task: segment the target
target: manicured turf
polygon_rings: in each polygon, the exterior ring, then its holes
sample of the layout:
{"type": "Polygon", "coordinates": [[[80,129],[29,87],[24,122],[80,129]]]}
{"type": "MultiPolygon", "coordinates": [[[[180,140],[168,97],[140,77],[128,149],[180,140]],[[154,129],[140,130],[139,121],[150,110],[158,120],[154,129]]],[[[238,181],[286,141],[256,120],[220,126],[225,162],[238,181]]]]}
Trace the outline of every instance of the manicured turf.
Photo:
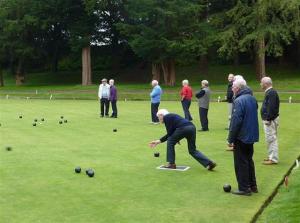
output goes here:
{"type": "MultiPolygon", "coordinates": [[[[163,125],[154,126],[149,124],[149,102],[119,102],[119,119],[99,118],[99,106],[97,101],[71,100],[0,100],[0,195],[0,222],[126,222],[130,223],[153,222],[249,222],[253,216],[270,194],[299,153],[299,142],[300,128],[295,121],[300,119],[300,104],[281,104],[279,135],[280,153],[280,164],[276,166],[264,166],[260,163],[266,155],[264,136],[261,130],[260,143],[255,145],[255,160],[259,193],[249,197],[240,197],[225,193],[222,189],[223,184],[229,183],[236,188],[232,154],[225,151],[227,133],[224,129],[226,125],[227,103],[212,103],[209,113],[210,132],[197,133],[197,145],[200,150],[218,163],[216,171],[210,172],[201,166],[187,153],[186,142],[176,148],[178,165],[187,165],[192,168],[185,172],[161,171],[155,168],[165,162],[165,144],[160,145],[154,150],[147,147],[148,142],[161,136],[166,132],[163,125]],[[94,178],[88,178],[85,173],[75,174],[73,169],[77,166],[84,168],[95,168],[96,174],[94,178]],[[31,126],[35,118],[45,118],[45,122],[39,121],[36,127],[31,126]],[[69,121],[65,124],[58,125],[61,114],[69,121]],[[159,151],[162,156],[156,159],[153,155],[153,151],[159,151]],[[13,151],[7,151],[5,146],[11,146],[13,151]],[[21,113],[23,118],[19,119],[21,113]],[[117,128],[117,132],[112,131],[117,128]]],[[[182,114],[179,102],[162,102],[161,107],[182,114]]],[[[196,103],[193,102],[191,112],[195,119],[194,123],[199,127],[199,120],[196,103]]]]}
{"type": "Polygon", "coordinates": [[[299,208],[300,206],[300,198],[299,200],[300,192],[300,168],[294,169],[289,177],[288,186],[282,185],[279,190],[276,196],[270,205],[265,209],[263,213],[258,220],[259,223],[269,222],[276,223],[283,223],[281,222],[290,223],[299,222],[300,216],[299,208]]]}

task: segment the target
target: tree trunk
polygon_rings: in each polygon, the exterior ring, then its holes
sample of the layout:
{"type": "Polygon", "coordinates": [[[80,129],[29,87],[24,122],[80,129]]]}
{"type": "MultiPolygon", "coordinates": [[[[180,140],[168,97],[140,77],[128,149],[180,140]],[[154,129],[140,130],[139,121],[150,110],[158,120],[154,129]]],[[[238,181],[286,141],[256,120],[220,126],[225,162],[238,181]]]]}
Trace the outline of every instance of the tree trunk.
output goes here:
{"type": "Polygon", "coordinates": [[[209,73],[208,72],[208,60],[207,55],[202,55],[201,54],[199,63],[200,67],[200,71],[204,73],[205,74],[209,73]]]}
{"type": "Polygon", "coordinates": [[[25,81],[24,66],[24,61],[22,58],[18,60],[18,64],[16,74],[16,85],[18,86],[23,85],[25,81]]]}
{"type": "Polygon", "coordinates": [[[160,82],[161,70],[161,65],[158,63],[154,63],[153,61],[152,66],[152,80],[158,80],[156,81],[160,82]]]}
{"type": "Polygon", "coordinates": [[[163,71],[164,77],[164,81],[167,86],[174,86],[175,84],[176,79],[175,68],[175,63],[174,59],[167,59],[161,62],[161,66],[163,71]]]}
{"type": "Polygon", "coordinates": [[[265,46],[264,37],[258,39],[256,45],[256,51],[255,66],[256,76],[258,80],[265,76],[265,46]]]}
{"type": "Polygon", "coordinates": [[[237,67],[240,65],[239,54],[237,51],[235,54],[234,52],[234,59],[233,57],[234,66],[237,67]]]}
{"type": "Polygon", "coordinates": [[[92,83],[91,65],[91,61],[90,46],[89,46],[82,48],[82,85],[86,86],[87,85],[91,85],[92,83]]]}
{"type": "Polygon", "coordinates": [[[175,63],[174,59],[171,59],[169,62],[169,84],[170,86],[174,86],[176,81],[175,67],[175,63]]]}
{"type": "Polygon", "coordinates": [[[4,86],[3,75],[2,70],[0,67],[0,87],[3,87],[4,86]]]}

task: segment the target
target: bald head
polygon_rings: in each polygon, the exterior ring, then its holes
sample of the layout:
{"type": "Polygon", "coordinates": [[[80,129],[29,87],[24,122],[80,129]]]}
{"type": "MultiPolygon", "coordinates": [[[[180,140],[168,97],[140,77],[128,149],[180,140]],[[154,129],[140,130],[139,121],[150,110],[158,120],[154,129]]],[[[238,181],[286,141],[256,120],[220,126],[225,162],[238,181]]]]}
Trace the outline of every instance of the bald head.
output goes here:
{"type": "Polygon", "coordinates": [[[262,89],[265,90],[269,88],[270,87],[272,87],[272,79],[269,77],[264,77],[261,79],[261,83],[260,84],[262,89]]]}
{"type": "Polygon", "coordinates": [[[228,76],[228,80],[229,82],[233,82],[234,78],[234,74],[230,73],[228,76]]]}

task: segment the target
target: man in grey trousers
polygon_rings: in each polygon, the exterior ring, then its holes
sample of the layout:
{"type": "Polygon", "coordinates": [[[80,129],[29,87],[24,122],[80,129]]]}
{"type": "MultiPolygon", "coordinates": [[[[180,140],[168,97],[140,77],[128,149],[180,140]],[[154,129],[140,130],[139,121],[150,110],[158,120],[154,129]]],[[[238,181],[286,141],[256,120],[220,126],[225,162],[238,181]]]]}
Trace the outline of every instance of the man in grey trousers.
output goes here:
{"type": "Polygon", "coordinates": [[[209,130],[208,125],[208,112],[209,108],[210,96],[209,82],[206,80],[202,80],[201,84],[202,86],[201,90],[197,93],[196,92],[196,96],[198,99],[199,112],[200,120],[202,128],[199,130],[197,131],[207,131],[209,130]]]}

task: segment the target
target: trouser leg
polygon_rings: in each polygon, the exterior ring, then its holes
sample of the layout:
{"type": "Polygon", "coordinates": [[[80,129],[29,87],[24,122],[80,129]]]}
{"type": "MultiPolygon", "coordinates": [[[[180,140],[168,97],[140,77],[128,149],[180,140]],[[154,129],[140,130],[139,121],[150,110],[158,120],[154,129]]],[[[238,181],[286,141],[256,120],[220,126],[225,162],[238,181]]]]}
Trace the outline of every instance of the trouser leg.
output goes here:
{"type": "Polygon", "coordinates": [[[181,101],[183,110],[184,112],[185,119],[189,120],[190,122],[192,119],[189,109],[191,104],[191,100],[187,100],[185,99],[181,101]]]}
{"type": "Polygon", "coordinates": [[[201,107],[199,109],[200,118],[202,129],[203,130],[208,130],[208,119],[207,117],[208,111],[209,110],[201,107]]]}
{"type": "Polygon", "coordinates": [[[101,98],[100,101],[100,106],[101,116],[104,116],[104,105],[105,103],[104,98],[101,98]]]}
{"type": "Polygon", "coordinates": [[[151,114],[152,122],[159,122],[157,115],[156,115],[158,111],[159,105],[161,103],[151,103],[151,114]]]}
{"type": "Polygon", "coordinates": [[[104,101],[104,106],[105,110],[104,108],[105,112],[105,116],[108,116],[109,114],[109,100],[105,98],[104,101]]]}
{"type": "Polygon", "coordinates": [[[167,143],[167,162],[169,162],[171,164],[175,164],[175,146],[181,139],[185,137],[185,133],[182,128],[178,128],[180,129],[176,129],[174,133],[168,138],[167,143]]]}
{"type": "Polygon", "coordinates": [[[196,128],[193,126],[186,126],[188,127],[184,127],[185,135],[185,136],[187,140],[189,154],[195,159],[202,165],[205,167],[206,167],[213,162],[206,157],[206,156],[196,149],[196,143],[195,145],[196,139],[196,128]]]}
{"type": "Polygon", "coordinates": [[[116,106],[117,102],[118,101],[114,100],[112,102],[111,100],[112,112],[112,117],[117,117],[117,104],[116,106]]]}
{"type": "Polygon", "coordinates": [[[268,149],[268,158],[273,161],[276,162],[278,162],[279,158],[278,153],[278,147],[277,132],[279,120],[277,117],[276,119],[271,121],[270,124],[271,125],[262,124],[264,125],[265,137],[268,149]]]}
{"type": "Polygon", "coordinates": [[[228,129],[230,126],[232,112],[232,103],[228,103],[228,129]]]}
{"type": "Polygon", "coordinates": [[[235,142],[234,155],[234,163],[236,176],[238,184],[239,190],[243,191],[247,191],[252,186],[256,185],[255,174],[254,164],[252,159],[253,151],[253,144],[245,144],[238,140],[235,142]]]}

